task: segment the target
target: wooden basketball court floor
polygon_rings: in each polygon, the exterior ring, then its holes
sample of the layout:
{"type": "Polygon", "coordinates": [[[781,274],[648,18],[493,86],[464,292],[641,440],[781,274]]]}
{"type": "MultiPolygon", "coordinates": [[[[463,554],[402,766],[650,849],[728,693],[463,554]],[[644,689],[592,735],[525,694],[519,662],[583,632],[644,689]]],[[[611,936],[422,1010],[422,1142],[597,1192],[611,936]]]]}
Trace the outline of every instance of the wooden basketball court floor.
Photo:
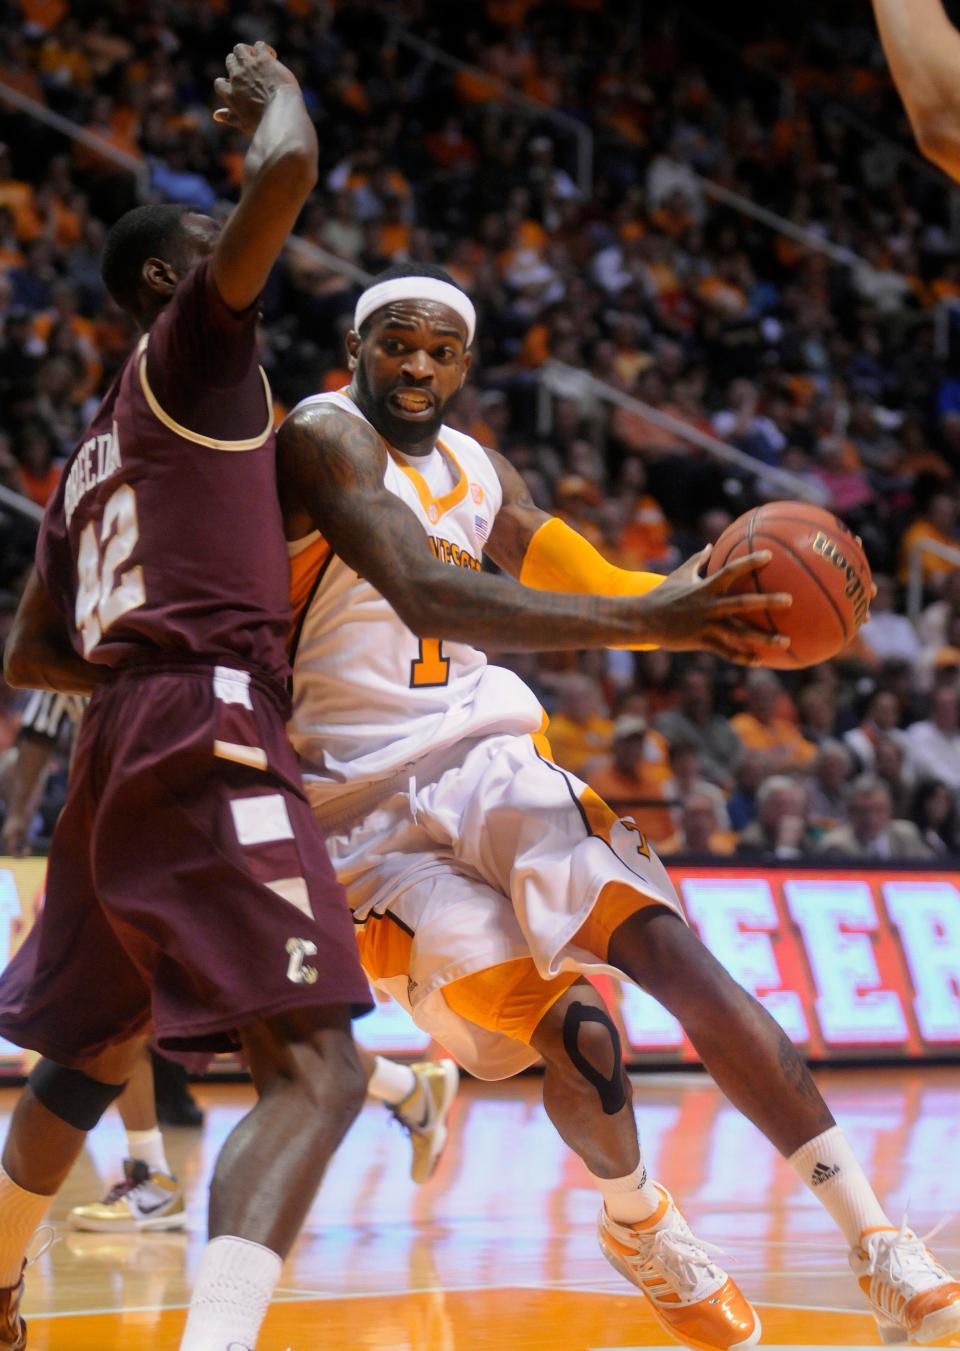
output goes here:
{"type": "MultiPolygon", "coordinates": [[[[420,1189],[408,1180],[408,1143],[381,1107],[369,1103],[334,1161],[284,1275],[259,1344],[266,1351],[609,1351],[669,1344],[640,1297],[607,1266],[594,1239],[597,1202],[580,1165],[556,1137],[540,1106],[540,1079],[531,1077],[501,1085],[466,1084],[453,1111],[451,1142],[435,1179],[420,1189]]],[[[824,1213],[764,1140],[733,1111],[704,1076],[680,1073],[638,1076],[636,1101],[648,1167],[678,1195],[697,1234],[724,1248],[728,1266],[761,1311],[765,1344],[800,1347],[877,1345],[878,1337],[847,1268],[844,1246],[824,1213]]],[[[189,1193],[189,1229],[184,1235],[105,1236],[70,1233],[62,1222],[70,1205],[97,1197],[114,1175],[124,1140],[115,1114],[98,1127],[52,1213],[60,1239],[28,1274],[29,1351],[175,1351],[203,1238],[206,1182],[220,1144],[251,1098],[245,1085],[199,1088],[208,1115],[205,1129],[167,1131],[170,1157],[189,1193]]],[[[897,1222],[908,1205],[912,1226],[922,1233],[945,1216],[959,1215],[934,1241],[941,1260],[960,1268],[960,1170],[957,1166],[960,1070],[930,1068],[831,1072],[820,1076],[831,1102],[897,1222]]],[[[6,1089],[0,1095],[4,1128],[15,1095],[6,1089]]]]}

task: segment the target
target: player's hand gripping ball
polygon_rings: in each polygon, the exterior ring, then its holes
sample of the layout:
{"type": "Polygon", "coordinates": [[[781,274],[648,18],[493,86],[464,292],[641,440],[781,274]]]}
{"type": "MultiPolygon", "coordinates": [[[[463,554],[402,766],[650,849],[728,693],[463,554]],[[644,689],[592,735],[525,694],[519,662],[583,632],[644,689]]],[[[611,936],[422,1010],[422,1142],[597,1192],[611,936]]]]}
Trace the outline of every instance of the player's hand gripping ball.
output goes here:
{"type": "Polygon", "coordinates": [[[829,511],[800,502],[777,501],[749,511],[732,523],[718,539],[706,566],[708,575],[738,558],[758,550],[769,550],[774,557],[762,570],[748,573],[730,588],[730,592],[787,592],[793,596],[793,605],[788,610],[761,610],[743,618],[743,623],[790,637],[790,647],[781,653],[772,652],[762,660],[764,665],[788,669],[804,668],[831,659],[847,646],[867,617],[874,590],[870,567],[859,540],[829,511]]]}

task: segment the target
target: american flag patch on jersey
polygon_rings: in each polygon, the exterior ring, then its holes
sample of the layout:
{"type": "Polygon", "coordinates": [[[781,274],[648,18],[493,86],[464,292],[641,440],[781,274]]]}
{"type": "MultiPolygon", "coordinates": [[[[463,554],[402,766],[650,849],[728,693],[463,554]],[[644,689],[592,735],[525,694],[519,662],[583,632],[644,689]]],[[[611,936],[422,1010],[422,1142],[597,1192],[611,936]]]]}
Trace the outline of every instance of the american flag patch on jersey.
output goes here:
{"type": "Polygon", "coordinates": [[[486,539],[489,534],[489,521],[483,516],[479,515],[475,515],[475,528],[480,539],[486,539]]]}

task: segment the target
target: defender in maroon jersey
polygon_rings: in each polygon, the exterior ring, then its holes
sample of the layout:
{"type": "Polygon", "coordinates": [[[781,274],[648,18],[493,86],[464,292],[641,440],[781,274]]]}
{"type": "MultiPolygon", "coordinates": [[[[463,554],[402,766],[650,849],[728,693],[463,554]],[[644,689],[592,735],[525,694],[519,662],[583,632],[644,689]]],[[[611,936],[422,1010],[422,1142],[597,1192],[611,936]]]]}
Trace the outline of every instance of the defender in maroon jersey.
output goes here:
{"type": "Polygon", "coordinates": [[[108,392],[67,466],[40,530],[36,568],[7,646],[6,674],[14,684],[93,694],[80,732],[69,796],[52,843],[46,902],[40,921],[0,980],[0,1033],[44,1056],[16,1108],[0,1171],[0,1347],[25,1347],[27,1331],[18,1311],[27,1242],[97,1119],[123,1087],[132,1062],[128,1039],[150,1026],[163,1047],[216,1049],[242,1044],[262,1099],[226,1143],[211,1189],[210,1235],[182,1345],[187,1351],[253,1345],[281,1264],[315,1194],[327,1160],[359,1108],[366,1088],[350,1035],[350,1016],[370,1007],[349,914],[304,800],[295,756],[285,737],[289,568],[275,481],[272,403],[256,354],[257,297],[316,176],[316,138],[293,75],[261,44],[236,47],[216,88],[225,105],[217,118],[253,134],[240,202],[225,226],[176,206],[141,207],[119,220],[107,238],[102,267],[106,288],[148,330],[108,392]]]}

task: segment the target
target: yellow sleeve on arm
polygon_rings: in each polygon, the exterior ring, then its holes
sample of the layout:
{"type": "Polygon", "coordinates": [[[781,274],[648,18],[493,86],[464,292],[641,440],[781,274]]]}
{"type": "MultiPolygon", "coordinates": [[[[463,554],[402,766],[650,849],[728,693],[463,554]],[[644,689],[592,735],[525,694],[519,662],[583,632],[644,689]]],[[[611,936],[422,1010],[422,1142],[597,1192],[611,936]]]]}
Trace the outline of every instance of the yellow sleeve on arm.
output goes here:
{"type": "MultiPolygon", "coordinates": [[[[522,564],[519,581],[532,589],[613,597],[641,596],[649,593],[665,580],[661,574],[631,571],[619,568],[608,561],[581,535],[558,518],[551,518],[538,529],[530,541],[522,564]]],[[[656,644],[623,644],[629,650],[652,650],[656,644]]]]}

